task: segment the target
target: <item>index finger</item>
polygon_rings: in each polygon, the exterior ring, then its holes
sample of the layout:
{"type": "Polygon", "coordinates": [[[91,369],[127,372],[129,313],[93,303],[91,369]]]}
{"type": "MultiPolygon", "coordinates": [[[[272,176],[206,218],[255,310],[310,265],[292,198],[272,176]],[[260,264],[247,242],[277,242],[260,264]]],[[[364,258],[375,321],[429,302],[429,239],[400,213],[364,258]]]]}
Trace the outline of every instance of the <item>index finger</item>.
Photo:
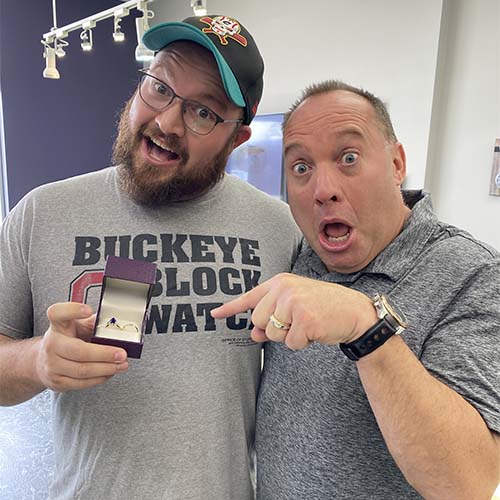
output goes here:
{"type": "Polygon", "coordinates": [[[212,317],[216,319],[226,318],[250,309],[254,309],[263,297],[268,293],[270,286],[270,281],[265,282],[242,295],[218,307],[211,310],[212,317]]]}

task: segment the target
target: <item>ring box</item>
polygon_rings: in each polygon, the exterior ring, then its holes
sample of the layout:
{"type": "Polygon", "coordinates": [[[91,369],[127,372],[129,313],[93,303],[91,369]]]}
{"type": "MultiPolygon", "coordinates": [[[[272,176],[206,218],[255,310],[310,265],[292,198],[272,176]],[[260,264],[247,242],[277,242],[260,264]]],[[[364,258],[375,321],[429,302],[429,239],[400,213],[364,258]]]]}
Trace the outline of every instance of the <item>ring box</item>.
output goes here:
{"type": "Polygon", "coordinates": [[[104,272],[100,299],[92,338],[90,342],[120,347],[126,350],[128,357],[135,358],[141,358],[148,308],[154,286],[156,282],[156,264],[140,260],[130,259],[110,255],[107,259],[104,272]]]}

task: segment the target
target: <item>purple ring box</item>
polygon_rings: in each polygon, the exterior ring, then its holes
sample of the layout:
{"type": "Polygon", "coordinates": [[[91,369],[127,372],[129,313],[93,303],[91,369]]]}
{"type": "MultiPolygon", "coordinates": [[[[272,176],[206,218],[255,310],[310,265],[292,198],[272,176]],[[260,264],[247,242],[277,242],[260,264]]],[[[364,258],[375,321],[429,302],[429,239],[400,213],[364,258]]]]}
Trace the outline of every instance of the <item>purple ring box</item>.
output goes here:
{"type": "Polygon", "coordinates": [[[100,299],[92,338],[90,342],[120,347],[126,350],[128,357],[135,358],[141,358],[148,308],[154,286],[156,282],[156,264],[140,260],[130,259],[110,255],[107,259],[104,272],[100,299]]]}

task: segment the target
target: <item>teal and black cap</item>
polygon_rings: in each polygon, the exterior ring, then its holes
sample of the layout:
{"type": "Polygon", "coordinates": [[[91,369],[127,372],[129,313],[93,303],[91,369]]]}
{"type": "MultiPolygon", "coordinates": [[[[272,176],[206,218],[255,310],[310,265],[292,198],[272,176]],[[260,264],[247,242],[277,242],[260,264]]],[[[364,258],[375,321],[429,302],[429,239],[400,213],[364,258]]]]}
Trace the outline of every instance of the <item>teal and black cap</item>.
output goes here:
{"type": "Polygon", "coordinates": [[[209,15],[200,17],[189,17],[180,22],[169,22],[156,25],[147,31],[143,37],[143,42],[146,47],[156,52],[173,42],[183,40],[192,41],[201,45],[211,51],[217,63],[226,93],[232,102],[245,110],[243,123],[249,125],[257,111],[258,105],[262,96],[264,64],[256,44],[251,34],[235,19],[227,16],[217,15],[209,15]]]}

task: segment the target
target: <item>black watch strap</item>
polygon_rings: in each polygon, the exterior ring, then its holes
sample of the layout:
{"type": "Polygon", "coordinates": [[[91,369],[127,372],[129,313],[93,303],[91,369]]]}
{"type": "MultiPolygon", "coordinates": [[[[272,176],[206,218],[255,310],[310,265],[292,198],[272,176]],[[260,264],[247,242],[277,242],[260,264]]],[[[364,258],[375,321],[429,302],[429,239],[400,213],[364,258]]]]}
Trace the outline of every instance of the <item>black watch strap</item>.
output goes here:
{"type": "Polygon", "coordinates": [[[346,343],[340,343],[339,346],[343,353],[351,360],[356,361],[362,357],[372,352],[382,345],[399,330],[394,326],[387,317],[379,319],[377,323],[360,337],[352,342],[346,343]]]}

